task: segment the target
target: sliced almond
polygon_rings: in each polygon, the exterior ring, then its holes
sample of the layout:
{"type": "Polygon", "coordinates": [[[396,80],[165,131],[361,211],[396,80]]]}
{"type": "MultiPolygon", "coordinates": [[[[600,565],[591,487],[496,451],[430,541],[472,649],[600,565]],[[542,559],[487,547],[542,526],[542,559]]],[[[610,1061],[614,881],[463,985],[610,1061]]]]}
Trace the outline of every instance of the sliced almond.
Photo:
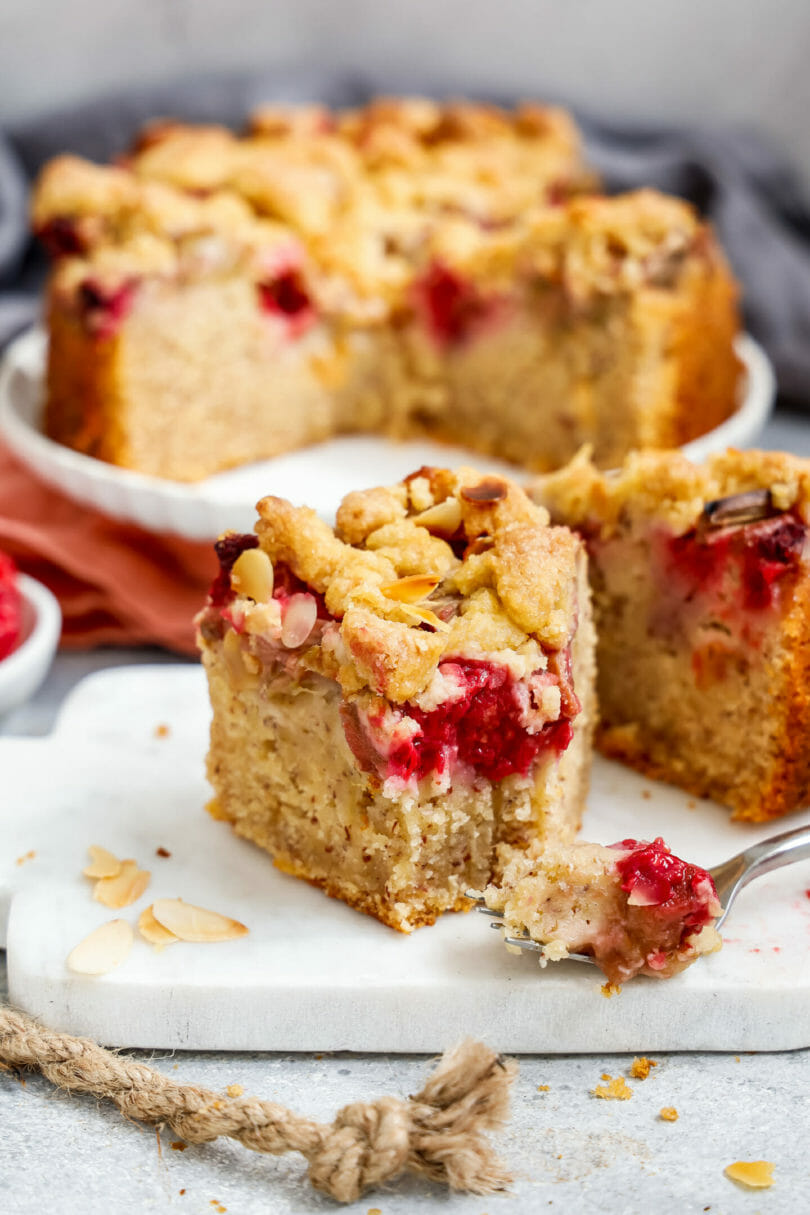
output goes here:
{"type": "Polygon", "coordinates": [[[154,916],[151,904],[140,914],[137,925],[140,934],[144,940],[160,949],[178,940],[177,936],[158,922],[154,916]]]}
{"type": "Polygon", "coordinates": [[[418,574],[401,578],[393,583],[380,587],[381,593],[396,601],[408,604],[419,603],[428,597],[436,588],[441,580],[439,577],[423,574],[418,574]]]}
{"type": "Polygon", "coordinates": [[[413,623],[417,624],[424,623],[429,625],[437,632],[450,632],[450,625],[439,617],[432,611],[412,604],[403,604],[402,609],[405,614],[411,617],[413,623]]]}
{"type": "Polygon", "coordinates": [[[76,973],[88,975],[102,975],[114,969],[124,961],[130,952],[134,938],[133,930],[129,923],[120,919],[116,919],[99,926],[78,944],[68,956],[67,965],[70,970],[76,973]]]}
{"type": "Polygon", "coordinates": [[[236,938],[247,934],[249,930],[245,925],[227,916],[189,904],[179,899],[157,899],[152,906],[152,913],[158,923],[179,939],[188,942],[217,942],[236,938]]]}
{"type": "Polygon", "coordinates": [[[412,520],[416,525],[424,527],[433,534],[446,538],[453,536],[461,525],[462,514],[460,502],[454,497],[450,497],[414,516],[412,520]]]}
{"type": "Polygon", "coordinates": [[[252,599],[257,603],[266,603],[271,599],[274,585],[274,571],[270,556],[260,548],[251,548],[243,551],[237,558],[233,565],[230,576],[232,588],[239,594],[252,599]]]}
{"type": "Polygon", "coordinates": [[[101,846],[92,845],[87,849],[92,862],[83,871],[83,875],[89,878],[102,879],[116,877],[121,871],[122,863],[116,856],[101,846]]]}
{"type": "Polygon", "coordinates": [[[131,905],[140,898],[148,886],[151,875],[149,871],[139,870],[136,860],[128,859],[121,862],[121,871],[116,876],[99,880],[96,884],[93,893],[95,900],[110,908],[119,909],[131,905]]]}
{"type": "Polygon", "coordinates": [[[282,643],[286,648],[297,648],[307,640],[315,624],[317,617],[317,603],[314,597],[307,593],[296,593],[291,596],[284,611],[283,616],[281,637],[282,643]]]}

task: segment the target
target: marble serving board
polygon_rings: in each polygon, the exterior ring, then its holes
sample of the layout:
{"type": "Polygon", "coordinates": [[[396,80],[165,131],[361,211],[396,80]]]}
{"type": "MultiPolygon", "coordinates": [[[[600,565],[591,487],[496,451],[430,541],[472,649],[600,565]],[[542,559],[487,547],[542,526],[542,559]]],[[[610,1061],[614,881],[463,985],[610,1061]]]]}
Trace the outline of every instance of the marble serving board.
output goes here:
{"type": "MultiPolygon", "coordinates": [[[[402,936],[274,869],[266,855],[204,812],[210,792],[203,775],[209,712],[202,669],[193,666],[120,668],[89,676],[68,698],[54,733],[47,738],[0,738],[0,944],[7,947],[10,999],[51,1026],[120,1046],[234,1050],[435,1052],[467,1034],[484,1038],[504,1051],[545,1053],[716,1049],[738,1051],[810,1046],[810,861],[762,878],[744,891],[727,923],[725,948],[671,981],[636,980],[610,999],[601,994],[602,972],[570,961],[540,970],[534,955],[511,956],[480,914],[454,914],[409,936],[402,936]],[[132,921],[155,897],[177,897],[234,916],[250,927],[247,937],[220,944],[175,944],[159,953],[139,939],[120,968],[100,978],[79,977],[66,969],[67,953],[95,926],[118,915],[132,921]],[[150,888],[133,907],[112,912],[91,899],[91,883],[81,876],[89,844],[100,844],[152,871],[150,888]]],[[[711,866],[774,829],[730,824],[726,811],[597,759],[583,835],[602,842],[662,834],[676,851],[711,866]]]]}

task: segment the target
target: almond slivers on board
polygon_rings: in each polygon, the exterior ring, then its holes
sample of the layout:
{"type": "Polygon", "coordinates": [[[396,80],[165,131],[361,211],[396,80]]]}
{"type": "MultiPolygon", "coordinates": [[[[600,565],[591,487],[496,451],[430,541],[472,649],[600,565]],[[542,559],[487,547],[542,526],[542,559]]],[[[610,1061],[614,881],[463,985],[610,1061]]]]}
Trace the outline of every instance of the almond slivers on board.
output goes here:
{"type": "Polygon", "coordinates": [[[104,879],[117,876],[121,872],[122,863],[115,855],[101,846],[92,845],[87,849],[92,862],[82,871],[84,876],[93,879],[104,879]]]}
{"type": "Polygon", "coordinates": [[[95,900],[112,909],[120,909],[136,902],[147,888],[151,875],[149,871],[139,870],[136,860],[128,859],[121,862],[121,870],[116,876],[99,879],[94,887],[93,896],[95,900]]]}
{"type": "Polygon", "coordinates": [[[102,975],[112,970],[125,960],[131,949],[134,938],[133,931],[129,923],[119,918],[101,925],[84,938],[70,953],[67,960],[67,967],[75,973],[93,976],[102,975]]]}
{"type": "Polygon", "coordinates": [[[189,904],[179,899],[157,899],[152,906],[152,912],[155,919],[160,925],[181,940],[189,942],[215,942],[233,939],[247,934],[249,930],[245,925],[227,916],[189,904]]]}

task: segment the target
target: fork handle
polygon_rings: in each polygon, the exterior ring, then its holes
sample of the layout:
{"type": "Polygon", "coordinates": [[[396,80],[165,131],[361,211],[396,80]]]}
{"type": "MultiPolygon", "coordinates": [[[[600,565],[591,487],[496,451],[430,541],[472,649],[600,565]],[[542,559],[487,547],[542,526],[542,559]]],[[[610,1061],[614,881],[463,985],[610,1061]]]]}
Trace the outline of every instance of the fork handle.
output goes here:
{"type": "Polygon", "coordinates": [[[810,824],[769,838],[753,845],[740,854],[740,858],[745,862],[746,867],[737,884],[737,889],[741,889],[753,879],[771,871],[804,859],[810,859],[810,824]]]}

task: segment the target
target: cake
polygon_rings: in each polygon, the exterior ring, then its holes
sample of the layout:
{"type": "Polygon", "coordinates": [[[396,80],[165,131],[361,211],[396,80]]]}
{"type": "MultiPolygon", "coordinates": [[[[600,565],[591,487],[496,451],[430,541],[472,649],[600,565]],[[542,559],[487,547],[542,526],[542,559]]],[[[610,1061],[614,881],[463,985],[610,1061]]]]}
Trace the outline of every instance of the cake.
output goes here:
{"type": "Polygon", "coordinates": [[[588,954],[614,984],[622,984],[640,973],[666,979],[682,971],[702,954],[718,950],[722,943],[713,923],[722,912],[710,873],[673,855],[660,837],[651,842],[628,839],[609,847],[585,842],[546,845],[540,852],[516,853],[497,884],[488,886],[484,893],[486,906],[502,915],[506,937],[527,937],[541,946],[541,965],[566,958],[570,954],[588,954]]]}
{"type": "Polygon", "coordinates": [[[17,570],[10,557],[0,550],[0,660],[8,656],[16,647],[20,640],[22,628],[22,600],[17,579],[17,570]]]}
{"type": "Polygon", "coordinates": [[[33,226],[55,258],[46,300],[49,343],[45,429],[50,438],[113,464],[184,482],[348,432],[445,439],[535,470],[558,467],[589,441],[599,464],[613,465],[632,447],[677,446],[726,418],[735,409],[738,377],[736,288],[711,230],[686,203],[648,190],[607,198],[596,194],[572,121],[561,111],[526,104],[510,113],[487,106],[402,100],[335,115],[318,108],[260,110],[247,134],[167,122],[152,125],[121,164],[103,167],[68,155],[46,165],[34,193],[33,226]]]}
{"type": "Polygon", "coordinates": [[[498,871],[501,855],[546,841],[571,841],[578,830],[587,788],[593,720],[593,639],[584,548],[570,530],[547,526],[547,515],[509,480],[425,467],[394,487],[352,493],[342,501],[334,530],[311,511],[270,496],[260,501],[255,533],[224,535],[216,545],[222,567],[198,620],[199,639],[213,707],[208,773],[214,792],[211,812],[272,854],[275,865],[403,932],[434,921],[442,911],[466,908],[465,889],[485,886],[498,871]]]}
{"type": "Polygon", "coordinates": [[[598,686],[601,715],[598,744],[606,755],[623,760],[643,772],[729,806],[737,819],[764,821],[806,805],[810,796],[810,576],[807,535],[810,518],[810,462],[782,453],[728,450],[697,466],[678,453],[635,453],[615,473],[601,473],[583,452],[566,468],[537,480],[531,493],[550,509],[553,519],[578,529],[587,542],[598,637],[598,686]]]}

